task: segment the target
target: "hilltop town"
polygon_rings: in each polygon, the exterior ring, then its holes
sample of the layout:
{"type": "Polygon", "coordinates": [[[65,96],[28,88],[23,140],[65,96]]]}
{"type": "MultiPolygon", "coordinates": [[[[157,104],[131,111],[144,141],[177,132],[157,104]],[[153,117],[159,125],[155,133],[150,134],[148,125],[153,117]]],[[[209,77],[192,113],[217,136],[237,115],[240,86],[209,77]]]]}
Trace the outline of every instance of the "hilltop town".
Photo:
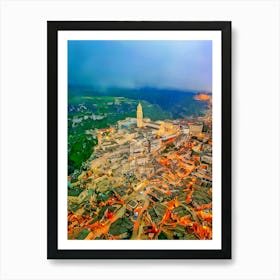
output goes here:
{"type": "Polygon", "coordinates": [[[136,109],[136,117],[117,121],[115,125],[106,128],[96,129],[92,132],[97,136],[98,143],[94,148],[92,155],[84,165],[81,173],[74,179],[69,176],[68,181],[68,239],[84,239],[88,240],[101,239],[111,240],[120,239],[184,239],[188,240],[203,239],[212,239],[212,131],[211,98],[201,94],[197,99],[207,100],[209,105],[203,117],[193,117],[181,119],[152,121],[146,117],[140,101],[136,109]]]}

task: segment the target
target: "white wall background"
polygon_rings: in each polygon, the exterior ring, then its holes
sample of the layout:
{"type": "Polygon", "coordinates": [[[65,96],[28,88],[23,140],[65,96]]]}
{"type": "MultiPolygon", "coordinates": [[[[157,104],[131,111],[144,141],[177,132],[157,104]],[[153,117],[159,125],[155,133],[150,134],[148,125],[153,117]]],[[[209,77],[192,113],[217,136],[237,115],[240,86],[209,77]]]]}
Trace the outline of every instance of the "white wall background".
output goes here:
{"type": "Polygon", "coordinates": [[[1,85],[1,177],[0,207],[1,212],[0,279],[4,279],[141,279],[280,279],[279,212],[279,108],[279,46],[279,23],[280,5],[279,1],[146,1],[139,2],[129,1],[120,2],[70,1],[5,1],[0,1],[1,85]],[[233,152],[233,259],[224,261],[210,260],[156,260],[98,261],[90,260],[54,261],[46,260],[46,136],[46,91],[46,24],[46,20],[232,20],[233,26],[233,152]]]}

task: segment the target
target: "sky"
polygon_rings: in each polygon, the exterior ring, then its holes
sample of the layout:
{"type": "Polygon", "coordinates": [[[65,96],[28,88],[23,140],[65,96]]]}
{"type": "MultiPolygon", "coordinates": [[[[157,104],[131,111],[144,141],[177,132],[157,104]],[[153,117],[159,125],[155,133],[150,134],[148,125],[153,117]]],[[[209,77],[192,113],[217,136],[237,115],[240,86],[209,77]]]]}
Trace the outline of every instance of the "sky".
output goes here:
{"type": "Polygon", "coordinates": [[[212,41],[204,40],[191,40],[171,41],[146,40],[136,41],[131,40],[105,41],[76,41],[68,41],[68,85],[85,86],[101,88],[119,87],[124,88],[135,88],[152,87],[160,89],[195,90],[212,91],[212,41]]]}

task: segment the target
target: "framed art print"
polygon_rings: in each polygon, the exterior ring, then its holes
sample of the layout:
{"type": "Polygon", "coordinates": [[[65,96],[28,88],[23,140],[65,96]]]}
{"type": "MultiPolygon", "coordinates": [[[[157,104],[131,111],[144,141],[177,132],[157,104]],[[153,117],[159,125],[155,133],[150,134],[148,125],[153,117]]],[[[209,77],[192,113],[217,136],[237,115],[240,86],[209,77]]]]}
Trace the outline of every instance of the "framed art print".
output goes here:
{"type": "Polygon", "coordinates": [[[55,259],[148,259],[231,259],[231,22],[123,22],[49,21],[48,27],[48,259],[55,259]]]}

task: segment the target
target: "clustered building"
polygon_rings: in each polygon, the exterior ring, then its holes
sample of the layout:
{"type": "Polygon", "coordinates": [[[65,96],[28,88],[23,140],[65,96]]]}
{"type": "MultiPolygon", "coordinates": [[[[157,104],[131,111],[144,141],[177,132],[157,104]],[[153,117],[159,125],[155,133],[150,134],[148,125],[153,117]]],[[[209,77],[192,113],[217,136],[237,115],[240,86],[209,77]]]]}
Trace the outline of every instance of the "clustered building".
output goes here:
{"type": "Polygon", "coordinates": [[[70,239],[77,239],[82,230],[87,239],[205,239],[212,239],[212,138],[211,115],[209,111],[204,117],[176,120],[152,121],[148,118],[144,118],[142,105],[139,101],[136,113],[136,118],[128,118],[117,122],[116,126],[97,130],[98,144],[95,148],[94,154],[96,158],[88,163],[87,169],[80,174],[77,182],[72,182],[72,187],[78,186],[81,191],[78,197],[69,197],[69,214],[68,221],[70,220],[68,232],[70,239]],[[73,215],[82,217],[78,223],[73,215]]]}

